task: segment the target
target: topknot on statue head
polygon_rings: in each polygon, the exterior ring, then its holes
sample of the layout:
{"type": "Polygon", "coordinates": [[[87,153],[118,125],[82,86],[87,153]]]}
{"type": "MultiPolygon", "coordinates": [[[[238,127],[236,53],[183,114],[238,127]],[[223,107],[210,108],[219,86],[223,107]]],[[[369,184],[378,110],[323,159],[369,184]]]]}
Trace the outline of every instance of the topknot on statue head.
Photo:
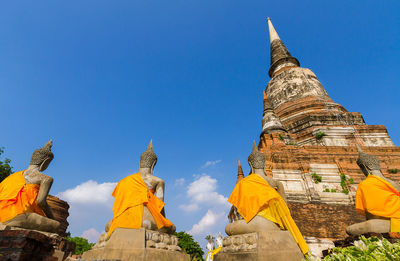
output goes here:
{"type": "Polygon", "coordinates": [[[139,166],[141,168],[154,168],[157,162],[157,157],[153,150],[152,140],[151,139],[150,143],[147,148],[146,151],[141,154],[139,166]]]}

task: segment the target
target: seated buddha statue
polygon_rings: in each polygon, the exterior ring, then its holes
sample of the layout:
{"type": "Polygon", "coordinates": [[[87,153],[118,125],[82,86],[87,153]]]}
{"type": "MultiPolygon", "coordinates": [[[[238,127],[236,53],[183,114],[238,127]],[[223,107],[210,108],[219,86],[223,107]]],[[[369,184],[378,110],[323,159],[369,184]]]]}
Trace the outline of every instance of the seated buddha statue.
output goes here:
{"type": "Polygon", "coordinates": [[[46,200],[53,182],[53,178],[42,173],[48,167],[54,156],[51,150],[52,144],[52,139],[41,148],[34,151],[29,166],[26,170],[13,173],[0,183],[0,221],[3,225],[20,228],[37,230],[47,232],[56,233],[61,223],[55,220],[52,212],[46,200]]]}
{"type": "Polygon", "coordinates": [[[357,160],[357,163],[366,177],[357,187],[355,205],[357,211],[366,217],[367,221],[362,222],[351,225],[346,228],[346,232],[350,235],[359,235],[371,232],[377,233],[400,232],[400,185],[382,175],[379,160],[374,156],[366,153],[357,145],[359,156],[357,160]]]}
{"type": "Polygon", "coordinates": [[[233,205],[228,217],[230,222],[225,229],[226,233],[230,236],[255,232],[270,231],[288,230],[304,254],[308,252],[308,247],[297,226],[291,216],[288,208],[286,204],[286,199],[284,189],[282,183],[267,176],[265,172],[265,165],[266,159],[264,154],[258,151],[254,141],[252,151],[248,158],[248,162],[251,169],[251,174],[239,181],[236,185],[228,200],[233,205]]]}
{"type": "Polygon", "coordinates": [[[157,161],[157,157],[153,150],[152,142],[151,141],[146,151],[142,153],[140,159],[139,172],[122,179],[117,185],[112,194],[115,199],[113,207],[114,218],[108,222],[105,229],[108,239],[116,228],[144,228],[150,230],[155,230],[170,234],[174,233],[176,228],[169,220],[165,218],[164,205],[164,181],[152,174],[157,161]]]}

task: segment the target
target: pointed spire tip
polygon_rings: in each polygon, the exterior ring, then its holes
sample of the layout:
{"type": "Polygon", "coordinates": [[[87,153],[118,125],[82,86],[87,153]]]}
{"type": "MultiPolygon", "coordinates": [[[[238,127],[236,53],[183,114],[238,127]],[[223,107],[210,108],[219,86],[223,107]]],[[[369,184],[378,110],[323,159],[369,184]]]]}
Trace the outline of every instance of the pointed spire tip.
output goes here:
{"type": "Polygon", "coordinates": [[[153,147],[152,138],[149,144],[147,149],[153,149],[153,147]]]}

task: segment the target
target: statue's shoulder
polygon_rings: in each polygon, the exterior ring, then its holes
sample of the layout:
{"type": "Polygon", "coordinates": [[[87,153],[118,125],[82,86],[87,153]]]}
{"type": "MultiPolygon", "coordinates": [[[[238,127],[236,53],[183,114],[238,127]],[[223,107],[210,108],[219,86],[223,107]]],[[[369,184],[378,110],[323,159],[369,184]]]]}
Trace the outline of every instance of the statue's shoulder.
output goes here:
{"type": "Polygon", "coordinates": [[[52,177],[42,173],[42,172],[36,170],[34,171],[27,171],[29,170],[23,172],[24,179],[25,177],[26,184],[39,184],[42,182],[40,181],[49,180],[53,180],[53,178],[52,177]]]}

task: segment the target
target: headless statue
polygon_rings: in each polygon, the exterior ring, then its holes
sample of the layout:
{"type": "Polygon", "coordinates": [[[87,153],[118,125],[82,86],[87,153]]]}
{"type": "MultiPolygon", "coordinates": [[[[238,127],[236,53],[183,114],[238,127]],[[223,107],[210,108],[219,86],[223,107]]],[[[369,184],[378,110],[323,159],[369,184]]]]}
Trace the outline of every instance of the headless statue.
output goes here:
{"type": "Polygon", "coordinates": [[[225,230],[228,235],[236,235],[256,232],[288,230],[295,239],[304,254],[308,252],[308,247],[298,228],[291,217],[290,212],[286,204],[286,199],[284,189],[282,183],[267,176],[265,170],[265,165],[266,159],[264,154],[258,151],[254,141],[252,151],[248,158],[248,162],[251,169],[251,174],[237,183],[231,195],[228,200],[233,206],[228,216],[230,223],[226,226],[225,230]],[[253,199],[258,197],[258,201],[253,199]]]}
{"type": "Polygon", "coordinates": [[[0,183],[0,220],[3,225],[28,229],[32,229],[47,232],[56,233],[60,225],[58,221],[54,220],[53,214],[46,200],[53,182],[53,178],[42,173],[41,172],[47,169],[54,156],[51,151],[52,143],[52,139],[41,148],[34,151],[29,167],[24,171],[14,173],[0,183]]]}
{"type": "Polygon", "coordinates": [[[151,141],[146,151],[142,153],[140,158],[139,173],[126,177],[118,183],[113,193],[115,199],[113,208],[114,216],[106,225],[105,229],[108,239],[112,233],[116,228],[143,228],[162,232],[170,234],[174,233],[176,228],[170,221],[165,218],[164,203],[164,181],[152,174],[157,161],[157,157],[153,150],[152,142],[151,141]]]}
{"type": "Polygon", "coordinates": [[[400,193],[400,185],[393,181],[383,176],[380,166],[379,161],[375,156],[364,153],[360,147],[356,144],[359,155],[357,163],[364,174],[367,178],[358,185],[356,196],[356,210],[360,213],[366,216],[367,221],[351,225],[346,228],[346,232],[350,235],[359,235],[371,232],[377,233],[400,232],[400,198],[397,193],[400,193]]]}

